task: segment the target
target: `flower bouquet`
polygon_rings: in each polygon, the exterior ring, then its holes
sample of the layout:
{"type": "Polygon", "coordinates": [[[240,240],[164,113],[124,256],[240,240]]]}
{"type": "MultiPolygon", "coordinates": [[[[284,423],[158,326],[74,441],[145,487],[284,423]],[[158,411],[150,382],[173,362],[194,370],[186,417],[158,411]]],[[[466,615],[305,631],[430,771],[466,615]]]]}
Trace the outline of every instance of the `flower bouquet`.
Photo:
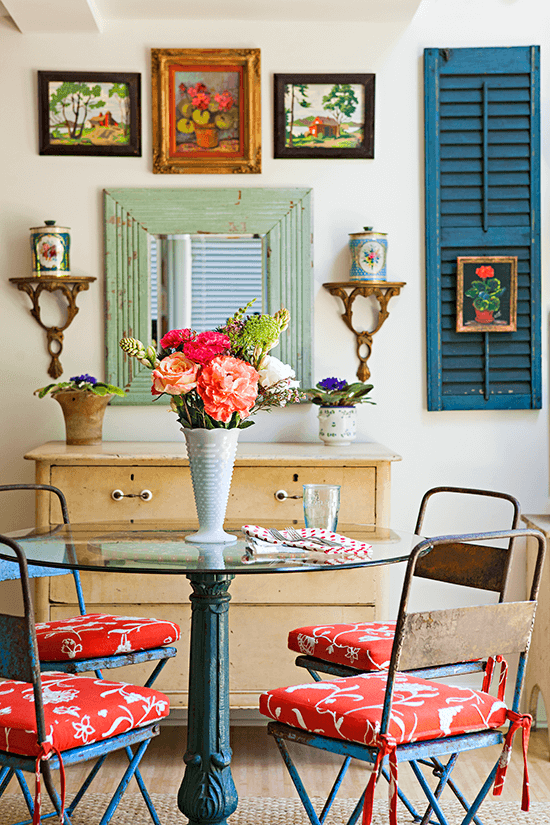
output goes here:
{"type": "Polygon", "coordinates": [[[162,337],[159,351],[133,338],[123,338],[120,343],[121,348],[151,370],[153,398],[169,395],[171,410],[175,413],[184,433],[186,440],[200,529],[186,540],[213,544],[236,540],[235,536],[225,533],[223,527],[239,431],[254,424],[249,418],[257,412],[299,401],[301,397],[293,369],[268,353],[278,344],[280,335],[288,327],[290,315],[286,309],[281,309],[273,315],[246,315],[252,301],[234,314],[225,325],[215,330],[197,332],[191,329],[171,330],[162,337]]]}

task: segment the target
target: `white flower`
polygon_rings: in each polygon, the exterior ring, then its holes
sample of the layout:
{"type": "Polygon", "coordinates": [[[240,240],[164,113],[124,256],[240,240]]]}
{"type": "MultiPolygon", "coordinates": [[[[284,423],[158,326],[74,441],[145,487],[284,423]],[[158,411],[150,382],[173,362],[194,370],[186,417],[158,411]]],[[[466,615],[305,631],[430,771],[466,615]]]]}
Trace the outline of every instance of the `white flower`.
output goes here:
{"type": "Polygon", "coordinates": [[[258,370],[260,377],[260,385],[266,389],[285,379],[291,379],[288,383],[288,388],[299,387],[299,381],[291,380],[295,378],[295,372],[290,365],[285,364],[274,356],[266,355],[263,360],[260,369],[258,370]]]}

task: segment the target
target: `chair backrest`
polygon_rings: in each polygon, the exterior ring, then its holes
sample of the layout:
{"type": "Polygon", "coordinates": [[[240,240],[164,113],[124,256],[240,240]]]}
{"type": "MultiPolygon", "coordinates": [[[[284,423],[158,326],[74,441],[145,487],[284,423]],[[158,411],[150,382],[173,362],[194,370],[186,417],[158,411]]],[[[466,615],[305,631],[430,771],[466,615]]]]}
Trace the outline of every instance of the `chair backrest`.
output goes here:
{"type": "Polygon", "coordinates": [[[381,732],[387,732],[395,675],[399,671],[520,653],[517,669],[513,711],[518,709],[527,656],[534,619],[545,551],[545,537],[537,530],[519,529],[497,532],[441,536],[421,541],[414,549],[407,564],[390,663],[381,732]],[[526,600],[411,613],[407,610],[412,581],[421,560],[435,550],[455,544],[473,544],[486,540],[512,539],[534,537],[538,542],[538,552],[529,587],[529,596],[526,600]]]}
{"type": "MultiPolygon", "coordinates": [[[[457,536],[452,536],[446,541],[434,546],[432,552],[418,559],[415,571],[415,576],[499,593],[500,601],[503,601],[508,581],[514,543],[514,538],[510,539],[506,547],[497,547],[478,544],[461,543],[457,536]]],[[[506,493],[472,488],[438,487],[429,490],[425,493],[421,502],[415,529],[416,534],[425,536],[424,525],[429,503],[436,497],[440,500],[449,494],[465,497],[471,496],[503,501],[511,504],[509,530],[516,530],[520,524],[520,505],[516,498],[506,493]]],[[[507,530],[509,525],[502,525],[507,530]]]]}
{"type": "MultiPolygon", "coordinates": [[[[27,569],[29,578],[38,578],[48,576],[55,576],[72,575],[75,583],[76,593],[81,615],[85,616],[86,612],[79,571],[75,570],[70,571],[58,568],[34,565],[29,565],[27,569]]],[[[64,524],[70,525],[66,499],[62,491],[53,485],[29,483],[0,485],[0,493],[12,491],[46,491],[55,495],[59,500],[64,524]]],[[[0,560],[0,581],[10,580],[19,578],[19,569],[15,559],[10,560],[0,560]]],[[[71,549],[69,540],[67,548],[70,555],[71,549]]]]}
{"type": "Polygon", "coordinates": [[[45,742],[46,733],[41,685],[40,666],[33,609],[30,588],[30,581],[25,554],[16,541],[8,537],[0,535],[0,550],[5,551],[0,554],[0,561],[17,564],[19,572],[18,578],[21,585],[24,609],[24,617],[0,613],[0,677],[11,680],[27,682],[33,684],[34,704],[36,713],[38,742],[45,742]]]}

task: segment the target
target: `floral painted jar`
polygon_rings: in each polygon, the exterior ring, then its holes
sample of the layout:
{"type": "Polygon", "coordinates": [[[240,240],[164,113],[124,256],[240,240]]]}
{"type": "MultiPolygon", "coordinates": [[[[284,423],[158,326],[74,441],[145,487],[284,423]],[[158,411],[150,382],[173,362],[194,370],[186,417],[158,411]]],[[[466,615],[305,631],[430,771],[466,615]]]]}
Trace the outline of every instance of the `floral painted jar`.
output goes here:
{"type": "Polygon", "coordinates": [[[386,233],[374,232],[372,227],[365,227],[363,232],[349,234],[350,239],[349,243],[351,258],[350,281],[386,281],[387,274],[386,266],[388,242],[386,233]]]}
{"type": "Polygon", "coordinates": [[[328,446],[346,446],[356,439],[356,407],[331,406],[321,406],[318,411],[319,427],[319,438],[328,446]]]}
{"type": "Polygon", "coordinates": [[[47,275],[61,277],[70,275],[69,251],[70,247],[70,228],[57,226],[55,220],[46,220],[44,226],[31,228],[32,273],[34,278],[47,275]]]}

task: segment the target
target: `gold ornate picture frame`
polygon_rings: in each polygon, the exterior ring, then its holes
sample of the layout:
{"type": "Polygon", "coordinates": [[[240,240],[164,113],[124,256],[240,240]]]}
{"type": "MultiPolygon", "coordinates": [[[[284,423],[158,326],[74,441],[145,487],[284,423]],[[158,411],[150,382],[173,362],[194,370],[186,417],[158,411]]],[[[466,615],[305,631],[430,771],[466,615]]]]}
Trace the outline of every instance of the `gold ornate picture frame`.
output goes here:
{"type": "Polygon", "coordinates": [[[153,172],[157,174],[238,173],[261,173],[261,98],[260,49],[152,49],[153,172]]]}

